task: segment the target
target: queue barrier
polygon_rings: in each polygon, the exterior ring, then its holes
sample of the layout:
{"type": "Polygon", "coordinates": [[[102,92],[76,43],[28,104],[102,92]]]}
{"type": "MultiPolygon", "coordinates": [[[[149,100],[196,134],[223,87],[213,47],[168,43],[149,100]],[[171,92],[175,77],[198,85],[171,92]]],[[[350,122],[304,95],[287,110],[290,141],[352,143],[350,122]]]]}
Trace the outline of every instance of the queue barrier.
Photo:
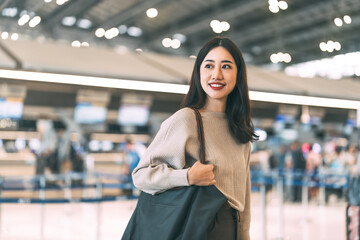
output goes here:
{"type": "Polygon", "coordinates": [[[29,203],[41,204],[68,203],[93,203],[111,201],[130,200],[139,198],[136,196],[107,196],[109,197],[95,198],[76,198],[68,199],[64,198],[48,199],[25,198],[0,198],[0,203],[24,203],[28,204],[29,203]]]}
{"type": "MultiPolygon", "coordinates": [[[[34,204],[41,204],[41,222],[40,239],[44,240],[44,214],[45,210],[43,206],[47,204],[82,203],[95,203],[98,205],[97,210],[98,221],[97,225],[97,239],[100,240],[100,232],[99,225],[101,210],[100,203],[110,201],[120,201],[130,199],[137,199],[137,194],[114,196],[103,196],[102,190],[107,189],[136,190],[129,176],[96,172],[94,173],[75,173],[71,172],[66,174],[52,175],[40,175],[33,177],[27,177],[23,178],[15,177],[0,177],[0,220],[1,218],[1,203],[17,204],[21,203],[34,204]],[[2,193],[6,191],[30,191],[39,191],[39,198],[3,198],[2,193]],[[92,188],[96,190],[96,197],[91,197],[73,198],[69,192],[74,189],[90,189],[92,188]],[[68,196],[64,198],[45,198],[45,190],[66,191],[68,196]],[[117,183],[101,183],[104,179],[109,179],[117,181],[117,183]],[[72,184],[72,181],[79,181],[82,183],[72,184]],[[64,184],[53,184],[60,181],[64,184]],[[91,181],[93,183],[83,183],[91,181]]],[[[279,208],[279,226],[280,226],[278,239],[284,239],[283,198],[283,190],[284,186],[302,187],[302,205],[305,210],[308,205],[308,187],[320,187],[321,205],[325,205],[325,193],[326,189],[347,189],[350,177],[349,174],[326,173],[322,172],[317,173],[298,170],[279,170],[268,172],[253,170],[251,172],[252,191],[260,191],[262,219],[262,240],[266,240],[266,186],[270,185],[275,186],[280,201],[279,208]]]]}
{"type": "MultiPolygon", "coordinates": [[[[81,173],[73,173],[54,175],[49,176],[43,175],[39,175],[29,178],[8,178],[0,177],[0,203],[20,203],[25,201],[28,203],[51,203],[82,202],[111,201],[119,200],[123,199],[123,196],[119,196],[107,199],[99,197],[93,200],[89,199],[76,199],[78,200],[62,199],[57,200],[55,199],[48,200],[42,199],[34,199],[20,200],[1,198],[1,192],[8,191],[44,191],[49,190],[56,191],[89,189],[94,188],[108,189],[131,190],[136,188],[132,183],[129,176],[104,173],[96,173],[87,174],[81,173]],[[90,179],[95,179],[98,183],[84,184],[72,184],[68,181],[77,180],[88,180],[90,179]],[[61,185],[47,184],[46,181],[65,181],[65,184],[61,185]],[[101,183],[101,179],[110,179],[119,181],[119,183],[101,183]],[[12,182],[19,184],[19,183],[23,186],[12,186],[12,182]]],[[[310,173],[299,170],[294,171],[275,171],[271,172],[251,171],[251,175],[252,191],[260,191],[259,185],[274,185],[278,184],[278,181],[283,181],[283,185],[288,186],[315,187],[337,189],[347,189],[350,175],[346,174],[330,174],[310,173]],[[335,178],[335,182],[327,182],[325,181],[330,178],[335,178]],[[336,182],[339,178],[342,181],[336,182]],[[313,181],[314,177],[318,181],[313,181]],[[289,181],[285,180],[290,177],[289,181]]],[[[132,196],[132,198],[136,198],[138,196],[132,196]]]]}

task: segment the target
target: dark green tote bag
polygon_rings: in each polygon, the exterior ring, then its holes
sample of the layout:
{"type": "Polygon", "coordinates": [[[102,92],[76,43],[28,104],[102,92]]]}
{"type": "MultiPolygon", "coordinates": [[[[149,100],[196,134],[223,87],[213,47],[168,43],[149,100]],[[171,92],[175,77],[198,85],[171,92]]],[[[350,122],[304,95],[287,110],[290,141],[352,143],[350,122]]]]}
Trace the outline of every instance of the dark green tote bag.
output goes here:
{"type": "MultiPolygon", "coordinates": [[[[213,185],[211,186],[193,186],[171,189],[161,193],[153,195],[141,192],[137,205],[123,235],[122,240],[206,240],[209,226],[213,221],[217,213],[228,199],[213,185]]],[[[197,109],[193,109],[196,115],[198,132],[200,147],[200,162],[205,164],[205,149],[204,136],[201,116],[197,109]]]]}

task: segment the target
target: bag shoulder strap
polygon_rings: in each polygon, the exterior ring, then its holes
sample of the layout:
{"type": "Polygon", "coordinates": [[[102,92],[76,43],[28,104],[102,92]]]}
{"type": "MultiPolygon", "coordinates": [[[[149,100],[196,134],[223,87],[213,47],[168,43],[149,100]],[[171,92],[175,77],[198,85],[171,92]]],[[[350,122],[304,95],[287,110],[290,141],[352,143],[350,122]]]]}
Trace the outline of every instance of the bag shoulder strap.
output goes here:
{"type": "Polygon", "coordinates": [[[201,115],[199,111],[195,108],[192,108],[195,113],[197,124],[198,136],[200,148],[200,162],[203,164],[205,164],[205,143],[203,127],[201,115]]]}

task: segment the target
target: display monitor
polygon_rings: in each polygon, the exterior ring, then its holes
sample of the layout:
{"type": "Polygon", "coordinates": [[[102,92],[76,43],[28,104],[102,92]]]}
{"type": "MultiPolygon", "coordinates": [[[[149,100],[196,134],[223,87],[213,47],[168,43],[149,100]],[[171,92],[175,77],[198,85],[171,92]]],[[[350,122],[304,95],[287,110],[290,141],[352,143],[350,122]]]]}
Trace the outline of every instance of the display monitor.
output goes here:
{"type": "Polygon", "coordinates": [[[94,105],[90,103],[78,103],[75,108],[74,113],[74,119],[77,123],[84,124],[97,124],[104,123],[106,119],[107,109],[105,108],[107,107],[94,105]]]}
{"type": "Polygon", "coordinates": [[[119,109],[118,114],[118,124],[125,126],[143,126],[147,125],[150,113],[149,106],[145,105],[124,104],[122,104],[119,109]]]}
{"type": "Polygon", "coordinates": [[[21,99],[5,98],[0,98],[0,119],[8,118],[16,120],[20,119],[22,117],[23,109],[23,102],[21,99]]]}

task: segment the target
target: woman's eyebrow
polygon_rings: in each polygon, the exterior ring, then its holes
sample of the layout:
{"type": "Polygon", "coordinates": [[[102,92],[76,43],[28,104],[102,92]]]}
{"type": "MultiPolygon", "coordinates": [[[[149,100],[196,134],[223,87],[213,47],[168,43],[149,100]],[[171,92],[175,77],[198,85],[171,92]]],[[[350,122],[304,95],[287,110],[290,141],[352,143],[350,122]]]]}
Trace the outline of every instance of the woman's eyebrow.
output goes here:
{"type": "Polygon", "coordinates": [[[223,60],[222,63],[229,63],[233,64],[233,62],[229,60],[223,60]]]}
{"type": "MultiPolygon", "coordinates": [[[[232,61],[228,60],[223,60],[220,62],[225,63],[229,63],[234,64],[232,61]]],[[[214,60],[208,59],[206,60],[203,61],[205,62],[216,62],[214,60]]]]}

